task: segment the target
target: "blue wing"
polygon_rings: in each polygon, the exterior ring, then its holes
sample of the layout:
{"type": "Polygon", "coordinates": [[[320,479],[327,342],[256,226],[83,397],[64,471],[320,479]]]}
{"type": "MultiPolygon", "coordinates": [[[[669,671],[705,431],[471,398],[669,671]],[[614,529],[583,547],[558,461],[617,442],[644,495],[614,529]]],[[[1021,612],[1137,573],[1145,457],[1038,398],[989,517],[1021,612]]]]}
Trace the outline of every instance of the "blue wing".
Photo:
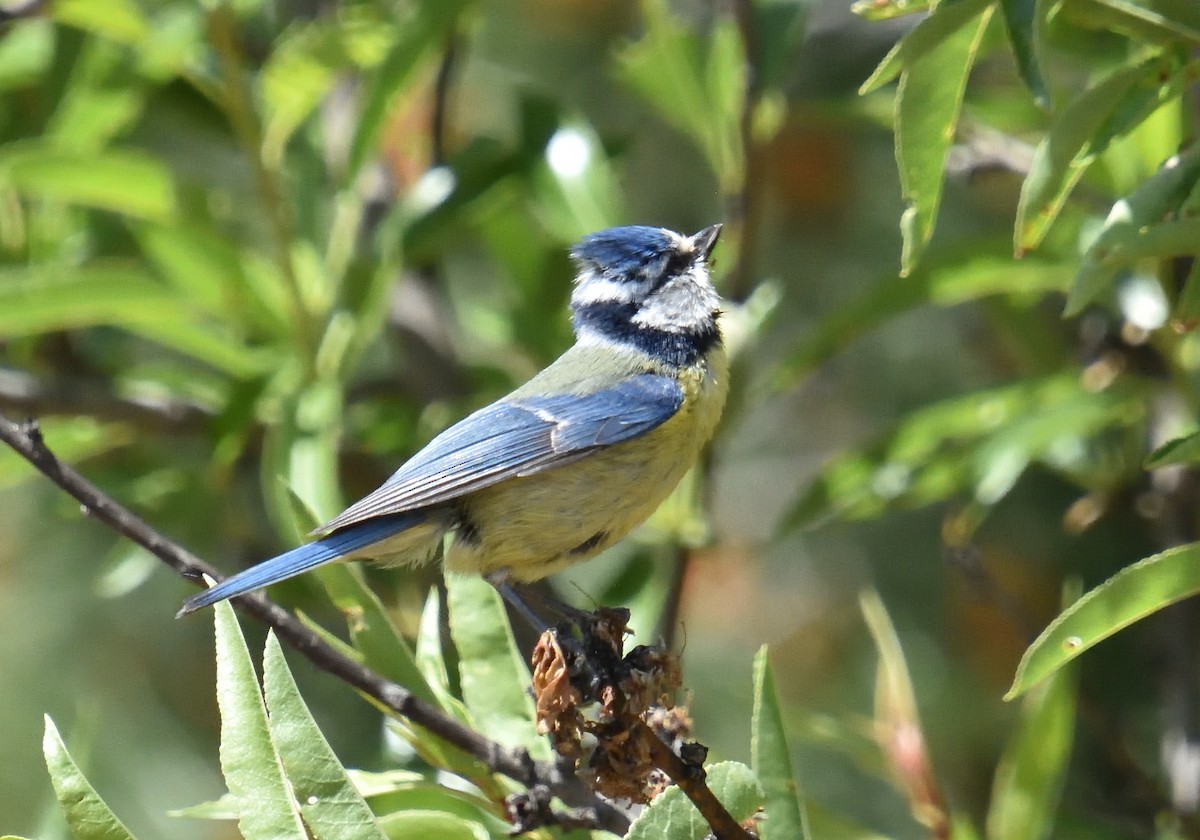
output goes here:
{"type": "Polygon", "coordinates": [[[217,584],[203,592],[186,599],[176,618],[180,617],[223,600],[287,579],[361,549],[420,524],[426,518],[418,513],[409,515],[377,518],[296,548],[258,564],[217,584]]]}
{"type": "Polygon", "coordinates": [[[392,475],[385,484],[318,530],[325,534],[376,517],[408,511],[449,501],[513,477],[527,476],[571,462],[600,448],[631,440],[658,427],[677,412],[683,401],[683,391],[675,379],[651,374],[639,374],[609,388],[582,395],[566,394],[505,399],[479,410],[443,432],[392,475]]]}

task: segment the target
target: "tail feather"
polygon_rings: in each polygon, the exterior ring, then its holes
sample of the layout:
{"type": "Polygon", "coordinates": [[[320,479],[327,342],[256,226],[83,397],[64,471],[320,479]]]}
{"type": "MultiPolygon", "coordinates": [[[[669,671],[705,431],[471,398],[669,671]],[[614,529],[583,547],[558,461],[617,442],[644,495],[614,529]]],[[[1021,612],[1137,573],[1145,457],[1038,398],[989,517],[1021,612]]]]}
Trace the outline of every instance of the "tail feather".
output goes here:
{"type": "Polygon", "coordinates": [[[203,592],[186,599],[176,618],[181,617],[229,598],[250,592],[295,576],[365,548],[420,524],[426,518],[423,514],[410,513],[372,519],[304,545],[262,562],[225,580],[203,592]]]}

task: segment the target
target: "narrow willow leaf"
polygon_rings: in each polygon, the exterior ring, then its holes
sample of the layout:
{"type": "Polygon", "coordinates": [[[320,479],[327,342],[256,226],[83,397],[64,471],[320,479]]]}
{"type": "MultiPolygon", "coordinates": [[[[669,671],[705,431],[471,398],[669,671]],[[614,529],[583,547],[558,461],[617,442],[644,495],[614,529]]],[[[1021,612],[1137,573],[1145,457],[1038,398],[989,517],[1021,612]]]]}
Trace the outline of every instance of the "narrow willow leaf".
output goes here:
{"type": "Polygon", "coordinates": [[[947,810],[933,767],[922,725],[908,665],[894,626],[882,601],[874,591],[865,591],[860,596],[860,607],[879,656],[876,672],[874,723],[873,729],[881,751],[897,783],[905,794],[915,819],[937,836],[951,836],[964,840],[968,837],[957,829],[955,816],[947,810]]]}
{"type": "MultiPolygon", "coordinates": [[[[975,20],[989,5],[989,0],[962,0],[954,3],[943,3],[931,14],[917,25],[892,48],[868,79],[859,87],[859,93],[863,95],[875,91],[895,78],[915,61],[931,52],[975,20]]],[[[924,10],[924,5],[916,4],[919,10],[924,10]]]]}
{"type": "Polygon", "coordinates": [[[223,775],[238,810],[239,827],[246,840],[307,840],[308,836],[270,733],[266,710],[250,655],[232,608],[226,601],[215,605],[214,616],[216,630],[217,696],[222,722],[220,756],[223,775]]]}
{"type": "Polygon", "coordinates": [[[1051,836],[1072,747],[1076,712],[1076,680],[1074,669],[1066,667],[1029,692],[1024,700],[1017,728],[1003,754],[995,775],[986,823],[988,840],[1041,840],[1051,836]]]}
{"type": "Polygon", "coordinates": [[[17,25],[10,25],[0,41],[0,92],[36,84],[44,78],[54,58],[55,28],[51,21],[31,19],[21,22],[17,25]]]}
{"type": "Polygon", "coordinates": [[[740,181],[742,160],[736,110],[744,87],[740,46],[736,30],[727,19],[715,24],[707,39],[701,37],[671,12],[669,5],[661,0],[645,0],[641,5],[645,26],[643,38],[624,49],[618,57],[618,69],[623,80],[654,106],[664,119],[693,140],[701,149],[721,184],[728,188],[740,181]]]}
{"type": "Polygon", "coordinates": [[[396,39],[396,31],[389,21],[364,4],[343,7],[334,21],[324,20],[309,24],[289,27],[277,41],[258,78],[260,97],[263,104],[263,156],[269,166],[278,167],[282,162],[286,144],[299,126],[311,115],[343,74],[350,70],[376,67],[396,39]]]}
{"type": "Polygon", "coordinates": [[[923,264],[901,283],[890,276],[876,283],[860,297],[827,316],[800,340],[796,349],[775,371],[772,378],[772,389],[781,391],[792,387],[818,366],[871,330],[897,316],[924,305],[947,307],[998,295],[1032,299],[1048,293],[1065,291],[1071,280],[1070,264],[1028,258],[1014,263],[1010,255],[970,257],[954,260],[946,265],[923,264]]]}
{"type": "Polygon", "coordinates": [[[1067,0],[1062,5],[1062,14],[1073,23],[1087,28],[1099,30],[1115,30],[1129,35],[1143,42],[1170,45],[1182,42],[1200,42],[1200,8],[1191,0],[1067,0]]]}
{"type": "Polygon", "coordinates": [[[1035,152],[1030,171],[1023,184],[1017,214],[1015,245],[1019,254],[1034,248],[1040,243],[1059,214],[1066,199],[1087,168],[1114,138],[1138,123],[1158,102],[1164,86],[1159,77],[1168,74],[1168,64],[1156,56],[1150,56],[1114,71],[1071,102],[1055,120],[1035,152]]]}
{"type": "Polygon", "coordinates": [[[168,225],[145,223],[135,227],[134,231],[143,252],[167,282],[187,298],[189,305],[203,308],[207,312],[240,321],[245,311],[238,291],[245,282],[238,253],[227,237],[195,226],[176,224],[168,225]]]}
{"type": "Polygon", "coordinates": [[[145,39],[150,33],[148,21],[134,0],[57,0],[49,7],[53,18],[61,23],[77,27],[117,42],[135,44],[145,39]]]}
{"type": "Polygon", "coordinates": [[[98,152],[74,152],[30,141],[10,144],[0,152],[0,184],[7,185],[24,195],[112,211],[139,218],[166,220],[173,216],[175,208],[175,186],[170,172],[161,162],[141,151],[110,149],[98,152]]]}
{"type": "Polygon", "coordinates": [[[536,758],[549,758],[549,744],[536,733],[533,702],[528,692],[531,678],[528,668],[517,649],[500,597],[493,587],[479,577],[447,573],[446,578],[451,635],[458,651],[463,699],[480,731],[506,745],[526,747],[536,758]]]}
{"type": "Polygon", "coordinates": [[[440,705],[437,695],[431,688],[417,664],[413,651],[389,617],[377,595],[367,586],[361,571],[356,565],[331,564],[321,568],[318,573],[330,597],[346,619],[354,646],[362,655],[364,663],[390,680],[403,686],[423,700],[435,705],[440,705]]]}
{"type": "Polygon", "coordinates": [[[504,809],[478,793],[460,790],[434,781],[421,780],[368,796],[370,803],[375,813],[388,815],[404,812],[433,812],[445,814],[485,826],[490,830],[489,837],[496,838],[505,837],[512,828],[511,823],[501,817],[504,809]]]}
{"type": "MultiPolygon", "coordinates": [[[[633,822],[625,840],[700,840],[709,835],[710,827],[684,793],[676,786],[672,786],[651,802],[633,822]]],[[[734,819],[740,823],[748,819],[758,811],[765,798],[762,786],[750,768],[741,763],[728,761],[706,767],[708,786],[734,819]]]]}
{"type": "Polygon", "coordinates": [[[200,803],[182,808],[169,811],[168,816],[191,819],[220,820],[227,820],[232,821],[238,818],[237,800],[231,795],[227,793],[216,800],[200,803]]]}
{"type": "Polygon", "coordinates": [[[927,12],[932,0],[856,0],[851,6],[851,12],[866,20],[874,22],[888,20],[919,12],[927,12]]]}
{"type": "Polygon", "coordinates": [[[872,518],[897,507],[920,507],[970,490],[982,504],[996,503],[1030,463],[1041,462],[1065,471],[1087,466],[1087,452],[1072,444],[1107,428],[1122,428],[1138,422],[1144,415],[1144,395],[1137,390],[1112,389],[1097,393],[1084,389],[1075,376],[1055,376],[977,392],[937,403],[910,413],[891,435],[876,444],[844,454],[823,468],[812,486],[804,492],[780,527],[787,529],[802,527],[831,514],[853,519],[872,518]]]}
{"type": "Polygon", "coordinates": [[[1144,226],[1135,231],[1128,231],[1128,235],[1113,237],[1106,252],[1099,254],[1104,263],[1116,263],[1145,258],[1163,259],[1178,256],[1194,255],[1200,253],[1200,218],[1170,220],[1144,226]]]}
{"type": "Polygon", "coordinates": [[[1038,105],[1043,108],[1050,108],[1050,97],[1040,70],[1040,63],[1037,56],[1040,0],[1000,0],[1000,6],[1006,29],[1022,80],[1030,91],[1038,105]]]}
{"type": "Polygon", "coordinates": [[[438,698],[438,704],[465,723],[470,723],[470,715],[461,701],[451,693],[449,675],[442,645],[441,608],[439,592],[436,587],[431,587],[420,619],[417,638],[414,647],[415,660],[427,683],[438,698]]]}
{"type": "Polygon", "coordinates": [[[1085,595],[1061,613],[1040,635],[1026,651],[1017,669],[1013,684],[1004,699],[1012,699],[1021,695],[1091,647],[1133,623],[1171,604],[1200,592],[1200,544],[1194,543],[1170,549],[1144,559],[1124,569],[1085,595]]]}
{"type": "Polygon", "coordinates": [[[218,324],[204,320],[181,307],[178,294],[154,280],[140,267],[115,263],[96,263],[84,266],[43,266],[0,270],[0,339],[103,325],[118,327],[177,350],[217,369],[239,377],[249,377],[263,368],[263,357],[240,342],[218,324]]]}
{"type": "Polygon", "coordinates": [[[376,824],[373,813],[352,783],[324,737],[300,695],[273,630],[268,636],[264,656],[263,688],[269,713],[270,731],[305,823],[317,840],[380,840],[385,836],[376,824]]]}
{"type": "Polygon", "coordinates": [[[994,8],[989,6],[927,53],[907,63],[897,92],[895,143],[903,195],[907,206],[900,222],[903,236],[902,274],[907,275],[914,267],[934,228],[942,194],[947,156],[953,139],[970,71],[994,8]]]}
{"type": "Polygon", "coordinates": [[[380,819],[380,825],[388,840],[429,840],[433,838],[440,840],[489,840],[493,836],[484,825],[450,814],[437,811],[406,811],[391,814],[380,819]]]}
{"type": "Polygon", "coordinates": [[[96,792],[69,754],[51,718],[47,714],[44,718],[45,729],[43,741],[44,757],[58,801],[62,807],[73,838],[77,840],[133,840],[133,836],[96,792]]]}
{"type": "MultiPolygon", "coordinates": [[[[1139,256],[1145,256],[1148,247],[1162,248],[1162,229],[1151,235],[1150,227],[1159,228],[1165,216],[1178,209],[1195,187],[1200,176],[1200,154],[1194,151],[1169,161],[1154,175],[1146,180],[1130,195],[1116,202],[1110,211],[1101,231],[1085,255],[1068,295],[1066,315],[1076,314],[1103,292],[1113,282],[1121,267],[1139,256]]],[[[1176,230],[1176,244],[1186,248],[1179,253],[1200,253],[1200,242],[1194,238],[1200,227],[1199,223],[1189,225],[1193,238],[1189,240],[1178,235],[1180,231],[1176,230]]],[[[1182,219],[1186,225],[1194,220],[1182,219]]],[[[1168,256],[1162,252],[1154,256],[1168,256]]]]}
{"type": "Polygon", "coordinates": [[[760,832],[763,840],[800,840],[811,836],[807,826],[798,781],[795,776],[774,681],[769,662],[767,645],[763,645],[754,659],[753,672],[754,696],[752,717],[751,766],[765,793],[764,818],[760,832]]]}
{"type": "Polygon", "coordinates": [[[410,18],[399,27],[399,36],[373,76],[365,94],[363,105],[349,154],[348,175],[353,179],[374,149],[380,132],[392,105],[416,76],[416,72],[423,62],[436,50],[442,47],[450,36],[460,15],[471,5],[472,0],[441,0],[441,2],[417,4],[410,18]]]}

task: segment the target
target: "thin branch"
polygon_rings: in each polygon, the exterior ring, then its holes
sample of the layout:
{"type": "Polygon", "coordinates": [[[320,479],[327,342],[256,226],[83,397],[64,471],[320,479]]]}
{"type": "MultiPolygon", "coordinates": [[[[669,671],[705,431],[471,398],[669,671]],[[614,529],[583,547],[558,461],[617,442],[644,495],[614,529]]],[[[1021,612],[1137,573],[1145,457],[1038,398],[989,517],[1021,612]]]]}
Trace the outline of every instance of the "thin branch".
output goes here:
{"type": "Polygon", "coordinates": [[[755,840],[754,835],[738,824],[719,801],[705,782],[705,772],[703,766],[704,754],[686,758],[679,756],[649,728],[644,721],[638,720],[635,726],[646,731],[637,734],[640,741],[649,745],[651,750],[650,760],[671,778],[692,802],[712,829],[717,840],[755,840]]]}
{"type": "Polygon", "coordinates": [[[743,160],[742,182],[737,193],[729,197],[729,220],[737,232],[738,244],[736,261],[729,274],[728,297],[738,303],[748,296],[753,287],[752,272],[759,231],[759,190],[764,162],[760,147],[754,135],[754,125],[762,94],[759,70],[759,44],[752,0],[734,0],[732,7],[743,51],[744,84],[739,123],[743,160]]]}
{"type": "MultiPolygon", "coordinates": [[[[382,706],[424,728],[482,762],[492,772],[502,774],[530,788],[543,784],[570,806],[595,809],[597,827],[622,835],[628,827],[628,819],[613,807],[599,799],[574,776],[569,767],[555,762],[534,760],[526,750],[503,746],[454,720],[402,687],[343,655],[281,607],[257,593],[233,599],[236,606],[274,630],[279,638],[310,660],[318,668],[337,677],[379,702],[382,706]]],[[[158,532],[53,455],[43,441],[35,420],[18,425],[0,414],[0,439],[80,503],[85,513],[154,554],[183,577],[198,582],[203,574],[221,580],[218,570],[158,532]]]]}
{"type": "Polygon", "coordinates": [[[197,404],[175,399],[144,396],[118,397],[88,382],[63,380],[47,383],[20,371],[0,368],[0,409],[23,416],[65,415],[90,417],[98,420],[124,422],[146,431],[173,433],[202,431],[212,421],[212,413],[197,404]]]}

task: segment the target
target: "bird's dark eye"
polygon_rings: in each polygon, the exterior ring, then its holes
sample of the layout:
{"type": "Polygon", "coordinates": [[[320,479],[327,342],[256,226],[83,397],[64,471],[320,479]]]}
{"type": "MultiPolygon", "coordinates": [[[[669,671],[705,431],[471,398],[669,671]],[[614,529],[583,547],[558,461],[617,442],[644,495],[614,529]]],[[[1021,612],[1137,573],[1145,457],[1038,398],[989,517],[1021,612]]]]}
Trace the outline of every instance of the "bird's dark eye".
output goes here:
{"type": "Polygon", "coordinates": [[[687,270],[690,266],[693,260],[693,256],[689,254],[685,254],[678,251],[674,251],[668,260],[658,281],[655,285],[660,286],[664,283],[687,270]]]}

